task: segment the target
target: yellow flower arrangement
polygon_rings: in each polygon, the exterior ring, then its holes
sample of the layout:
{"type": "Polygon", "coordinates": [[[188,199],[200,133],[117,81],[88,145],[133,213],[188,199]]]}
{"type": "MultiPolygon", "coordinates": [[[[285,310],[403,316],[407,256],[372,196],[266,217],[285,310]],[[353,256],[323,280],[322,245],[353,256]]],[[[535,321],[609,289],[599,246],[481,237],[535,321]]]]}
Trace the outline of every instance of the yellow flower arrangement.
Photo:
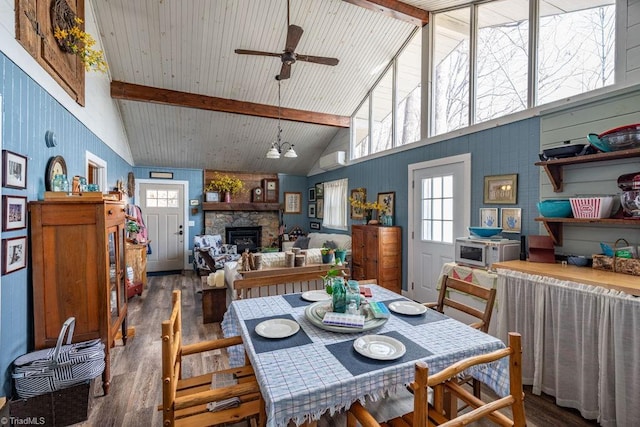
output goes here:
{"type": "Polygon", "coordinates": [[[107,66],[102,50],[95,50],[92,48],[96,43],[92,36],[81,29],[80,26],[83,22],[81,18],[74,17],[74,25],[67,29],[64,29],[57,26],[54,31],[54,36],[64,51],[70,53],[77,55],[83,63],[87,71],[97,71],[106,72],[107,66]]]}
{"type": "Polygon", "coordinates": [[[211,191],[228,192],[233,195],[240,193],[244,188],[244,183],[240,179],[231,176],[227,174],[221,174],[215,171],[214,177],[206,187],[205,191],[209,192],[211,191]]]}
{"type": "MultiPolygon", "coordinates": [[[[349,201],[352,207],[365,211],[375,210],[380,211],[384,210],[384,207],[380,204],[376,202],[368,202],[365,200],[355,197],[349,197],[349,201]]],[[[363,188],[359,188],[355,191],[361,194],[366,194],[363,188]]]]}

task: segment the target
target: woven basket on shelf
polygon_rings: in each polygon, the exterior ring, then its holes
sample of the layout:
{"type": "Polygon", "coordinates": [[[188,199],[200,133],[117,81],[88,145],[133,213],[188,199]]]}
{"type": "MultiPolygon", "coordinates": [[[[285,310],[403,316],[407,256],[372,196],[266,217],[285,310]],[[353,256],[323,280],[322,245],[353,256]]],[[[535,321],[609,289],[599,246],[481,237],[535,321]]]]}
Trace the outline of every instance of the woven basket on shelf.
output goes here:
{"type": "Polygon", "coordinates": [[[613,252],[614,256],[612,257],[601,254],[594,254],[592,267],[596,269],[637,276],[640,276],[640,259],[634,259],[622,258],[615,256],[620,243],[624,243],[626,247],[630,244],[624,239],[618,239],[615,243],[613,252]]]}

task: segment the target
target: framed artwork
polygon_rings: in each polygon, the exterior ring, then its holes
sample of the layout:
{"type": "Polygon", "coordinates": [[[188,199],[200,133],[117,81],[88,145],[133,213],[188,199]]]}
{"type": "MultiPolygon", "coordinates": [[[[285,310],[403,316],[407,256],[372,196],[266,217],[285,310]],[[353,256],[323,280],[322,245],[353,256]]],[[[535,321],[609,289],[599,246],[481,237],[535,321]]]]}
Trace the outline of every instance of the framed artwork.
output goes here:
{"type": "Polygon", "coordinates": [[[2,186],[7,188],[26,189],[27,187],[27,157],[18,154],[7,150],[2,150],[3,158],[3,169],[2,186]]]}
{"type": "Polygon", "coordinates": [[[323,183],[319,183],[315,185],[315,195],[316,199],[320,199],[323,198],[323,188],[324,184],[323,183]]]}
{"type": "Polygon", "coordinates": [[[310,203],[308,207],[308,217],[311,218],[315,218],[316,216],[316,204],[314,203],[310,203]]]}
{"type": "Polygon", "coordinates": [[[316,192],[315,187],[313,187],[308,189],[308,201],[311,202],[315,201],[316,199],[316,192]]]}
{"type": "Polygon", "coordinates": [[[502,175],[484,176],[484,204],[516,204],[517,200],[517,174],[510,174],[506,175],[502,175]]]}
{"type": "Polygon", "coordinates": [[[502,208],[501,210],[502,224],[503,232],[514,233],[520,233],[522,220],[521,213],[521,208],[502,208]]]}
{"type": "Polygon", "coordinates": [[[288,242],[290,240],[289,235],[288,233],[284,233],[282,236],[282,240],[288,242]]]}
{"type": "MultiPolygon", "coordinates": [[[[350,199],[363,203],[366,203],[366,188],[359,188],[351,190],[351,195],[350,199]]],[[[364,219],[365,212],[361,207],[357,207],[352,204],[350,210],[350,219],[364,219]]]]}
{"type": "Polygon", "coordinates": [[[323,210],[324,208],[323,199],[316,198],[316,218],[319,219],[323,219],[323,210]]]}
{"type": "Polygon", "coordinates": [[[10,238],[2,240],[2,246],[3,250],[2,255],[2,274],[5,275],[17,271],[26,267],[27,257],[27,236],[22,236],[20,237],[10,238]]]}
{"type": "Polygon", "coordinates": [[[297,214],[301,213],[301,192],[284,192],[284,198],[285,202],[284,213],[289,214],[297,214]]]}
{"type": "Polygon", "coordinates": [[[310,222],[310,229],[316,230],[320,230],[321,226],[321,223],[317,222],[310,222]]]}
{"type": "Polygon", "coordinates": [[[220,196],[219,192],[206,192],[205,195],[205,201],[208,202],[219,202],[220,200],[220,196]]]}
{"type": "Polygon", "coordinates": [[[498,216],[498,208],[480,208],[480,227],[496,227],[500,224],[498,216]]]}
{"type": "Polygon", "coordinates": [[[27,198],[20,196],[2,196],[3,206],[3,214],[2,231],[18,230],[21,229],[26,228],[26,218],[27,198]]]}
{"type": "Polygon", "coordinates": [[[383,208],[379,215],[384,215],[394,217],[395,211],[395,192],[387,192],[383,193],[377,193],[377,203],[381,205],[383,208]]]}
{"type": "Polygon", "coordinates": [[[149,174],[149,178],[154,179],[173,179],[173,172],[155,171],[150,171],[149,174]]]}

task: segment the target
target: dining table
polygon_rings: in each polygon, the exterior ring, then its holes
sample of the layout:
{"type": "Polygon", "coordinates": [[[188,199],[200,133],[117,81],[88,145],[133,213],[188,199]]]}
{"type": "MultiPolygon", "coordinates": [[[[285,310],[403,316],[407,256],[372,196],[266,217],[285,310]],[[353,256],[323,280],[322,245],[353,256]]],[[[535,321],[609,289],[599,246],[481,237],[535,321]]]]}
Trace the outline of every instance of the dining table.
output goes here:
{"type": "MultiPolygon", "coordinates": [[[[244,345],[231,348],[229,356],[231,366],[242,366],[246,354],[251,362],[264,399],[268,427],[283,427],[292,421],[297,425],[314,423],[325,413],[332,415],[349,407],[354,401],[378,400],[401,390],[414,379],[416,361],[425,361],[431,373],[436,373],[458,360],[506,347],[502,341],[432,309],[426,309],[419,313],[404,310],[390,311],[388,320],[370,320],[365,323],[365,329],[325,325],[313,315],[318,307],[326,305],[330,310],[331,300],[313,301],[304,293],[297,293],[232,301],[226,312],[221,326],[225,337],[242,335],[244,345]],[[354,342],[360,343],[370,335],[377,339],[393,338],[404,345],[404,354],[385,360],[375,353],[370,354],[354,347],[354,342]],[[255,331],[271,319],[300,326],[290,337],[268,338],[255,331]]],[[[469,374],[486,384],[500,396],[509,394],[509,378],[508,361],[503,359],[490,364],[474,367],[469,374]]],[[[381,302],[387,307],[411,301],[401,295],[376,285],[367,285],[372,295],[366,298],[369,302],[381,302]]]]}

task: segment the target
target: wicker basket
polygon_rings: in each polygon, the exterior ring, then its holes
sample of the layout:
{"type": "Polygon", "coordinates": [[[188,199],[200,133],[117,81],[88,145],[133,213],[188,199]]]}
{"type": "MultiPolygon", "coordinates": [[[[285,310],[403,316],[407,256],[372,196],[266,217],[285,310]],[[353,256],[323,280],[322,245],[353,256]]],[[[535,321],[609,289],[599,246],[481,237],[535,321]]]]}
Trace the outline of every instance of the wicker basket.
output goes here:
{"type": "Polygon", "coordinates": [[[48,393],[25,399],[10,400],[10,414],[12,418],[23,420],[35,420],[41,425],[60,427],[82,422],[88,420],[90,398],[93,391],[92,386],[93,381],[87,381],[78,385],[48,393]]]}
{"type": "Polygon", "coordinates": [[[624,239],[618,239],[614,246],[614,256],[612,257],[600,254],[594,254],[592,267],[596,269],[637,276],[640,276],[640,259],[619,258],[615,256],[619,244],[623,243],[627,246],[630,244],[624,239]]]}

